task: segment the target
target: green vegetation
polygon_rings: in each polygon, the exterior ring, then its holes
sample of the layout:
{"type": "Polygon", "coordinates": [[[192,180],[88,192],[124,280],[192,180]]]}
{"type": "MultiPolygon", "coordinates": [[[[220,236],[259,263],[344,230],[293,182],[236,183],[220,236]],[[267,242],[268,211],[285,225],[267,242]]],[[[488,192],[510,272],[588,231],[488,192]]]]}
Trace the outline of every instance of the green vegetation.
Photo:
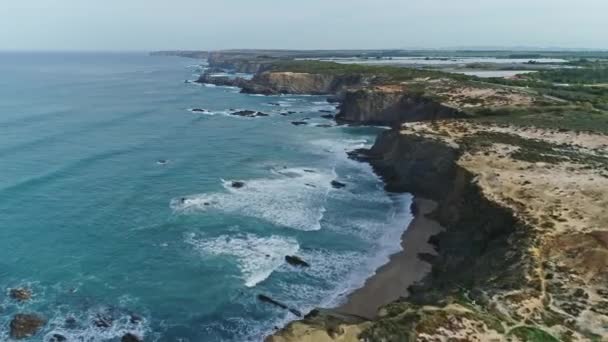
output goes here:
{"type": "Polygon", "coordinates": [[[520,340],[524,342],[559,342],[560,340],[554,337],[548,333],[536,327],[531,327],[523,326],[512,329],[509,333],[510,336],[515,336],[520,340]]]}
{"type": "Polygon", "coordinates": [[[544,70],[530,75],[528,77],[550,82],[568,84],[597,84],[608,83],[608,63],[599,60],[594,62],[577,61],[577,67],[549,70],[544,70]]]}
{"type": "Polygon", "coordinates": [[[585,106],[566,105],[560,106],[542,106],[527,108],[490,108],[474,109],[470,112],[475,116],[474,120],[481,123],[508,124],[524,127],[532,126],[540,128],[560,130],[566,130],[601,133],[608,134],[608,113],[606,112],[585,106]]]}
{"type": "Polygon", "coordinates": [[[543,140],[527,139],[517,135],[505,133],[493,132],[480,132],[474,135],[466,137],[460,142],[466,150],[476,152],[483,151],[495,143],[505,144],[518,147],[519,149],[510,155],[515,159],[535,163],[535,162],[556,163],[567,161],[588,165],[594,167],[608,169],[608,156],[604,155],[583,153],[574,146],[567,144],[555,144],[543,140]]]}
{"type": "Polygon", "coordinates": [[[417,78],[433,77],[437,78],[441,77],[462,80],[469,80],[471,77],[459,74],[450,74],[438,71],[390,66],[380,66],[357,64],[344,64],[331,62],[304,60],[274,62],[273,69],[282,71],[336,75],[373,76],[384,78],[387,82],[396,81],[405,81],[417,78]]]}

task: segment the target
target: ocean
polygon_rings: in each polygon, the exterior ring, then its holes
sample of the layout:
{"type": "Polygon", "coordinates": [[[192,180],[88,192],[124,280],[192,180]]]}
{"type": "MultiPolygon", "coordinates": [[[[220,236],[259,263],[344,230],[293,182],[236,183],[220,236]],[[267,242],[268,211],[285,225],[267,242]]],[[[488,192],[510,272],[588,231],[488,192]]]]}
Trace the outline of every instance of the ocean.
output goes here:
{"type": "Polygon", "coordinates": [[[16,313],[36,313],[48,320],[41,332],[30,341],[50,341],[56,333],[72,341],[118,341],[128,331],[150,341],[260,341],[275,328],[297,318],[293,313],[257,301],[261,293],[305,313],[312,308],[337,306],[400,247],[400,237],[411,219],[409,194],[388,194],[369,165],[348,159],[345,151],[370,146],[382,128],[336,126],[334,122],[320,116],[337,109],[322,96],[260,96],[240,94],[237,89],[183,82],[197,77],[204,68],[201,61],[171,57],[154,57],[141,53],[0,53],[0,264],[0,284],[5,292],[0,298],[0,341],[9,340],[9,323],[16,313]],[[8,295],[11,288],[31,288],[33,299],[18,303],[8,295]],[[285,263],[285,255],[297,255],[312,265],[308,268],[297,268],[285,263]],[[252,118],[229,115],[235,110],[258,110],[269,115],[252,118]],[[94,323],[101,317],[112,324],[104,327],[94,323]],[[345,184],[345,188],[333,188],[333,179],[345,184]],[[232,187],[232,181],[244,182],[241,188],[232,187]],[[291,121],[305,121],[305,125],[294,126],[291,121]]]}

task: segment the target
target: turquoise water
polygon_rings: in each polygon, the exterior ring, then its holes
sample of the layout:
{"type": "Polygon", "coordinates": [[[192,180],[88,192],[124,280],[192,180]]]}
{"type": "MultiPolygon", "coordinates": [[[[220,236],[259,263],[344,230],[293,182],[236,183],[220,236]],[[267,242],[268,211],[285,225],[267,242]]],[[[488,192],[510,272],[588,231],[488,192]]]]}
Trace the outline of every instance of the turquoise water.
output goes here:
{"type": "Polygon", "coordinates": [[[319,96],[286,96],[268,97],[239,94],[237,89],[183,83],[202,71],[194,60],[133,54],[84,54],[0,53],[0,262],[0,284],[4,290],[22,286],[33,289],[34,300],[18,304],[5,295],[0,296],[0,340],[7,340],[10,318],[17,312],[37,312],[49,320],[42,332],[31,341],[47,341],[57,332],[74,341],[118,341],[125,332],[134,332],[148,341],[258,341],[273,328],[295,318],[292,314],[256,301],[257,294],[266,294],[304,312],[314,307],[337,305],[399,247],[399,238],[409,219],[409,195],[388,195],[368,165],[348,160],[344,151],[371,144],[380,128],[317,127],[316,124],[333,124],[318,111],[335,109],[319,96]],[[269,117],[245,118],[226,115],[230,109],[252,109],[269,113],[269,117]],[[284,255],[297,254],[311,264],[310,269],[296,269],[284,263],[284,255]],[[110,328],[96,327],[93,322],[99,314],[112,320],[110,328]],[[235,190],[228,185],[233,180],[245,181],[245,187],[235,190]],[[348,185],[343,189],[334,189],[330,183],[336,179],[348,185]],[[309,125],[295,126],[290,122],[307,118],[309,125]],[[209,113],[194,113],[190,108],[206,108],[209,113]],[[298,112],[287,116],[278,115],[287,111],[298,112]]]}

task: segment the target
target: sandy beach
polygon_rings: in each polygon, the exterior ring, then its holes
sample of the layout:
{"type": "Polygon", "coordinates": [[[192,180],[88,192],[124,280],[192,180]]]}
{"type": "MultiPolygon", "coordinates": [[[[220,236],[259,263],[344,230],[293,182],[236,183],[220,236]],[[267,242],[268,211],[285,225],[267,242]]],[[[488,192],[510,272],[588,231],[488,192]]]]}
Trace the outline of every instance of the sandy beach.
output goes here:
{"type": "Polygon", "coordinates": [[[415,197],[414,201],[418,209],[418,213],[402,236],[402,251],[392,255],[389,262],[378,269],[374,275],[367,279],[365,285],[348,296],[347,302],[335,310],[341,312],[371,318],[375,317],[379,308],[396,300],[401,297],[405,297],[409,295],[407,288],[424,277],[431,269],[431,265],[418,257],[418,253],[425,253],[436,254],[433,246],[428,243],[430,237],[440,232],[443,228],[436,222],[424,216],[433,211],[437,205],[434,201],[415,197]]]}

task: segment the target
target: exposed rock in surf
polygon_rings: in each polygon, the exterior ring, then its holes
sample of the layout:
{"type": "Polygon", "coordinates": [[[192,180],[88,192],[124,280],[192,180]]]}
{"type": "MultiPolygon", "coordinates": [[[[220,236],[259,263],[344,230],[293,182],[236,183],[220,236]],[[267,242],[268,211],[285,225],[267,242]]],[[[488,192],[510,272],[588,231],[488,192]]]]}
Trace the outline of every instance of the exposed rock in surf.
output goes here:
{"type": "Polygon", "coordinates": [[[231,115],[246,117],[252,117],[265,116],[269,116],[268,114],[261,112],[249,110],[242,110],[240,111],[232,112],[231,115]]]}
{"type": "Polygon", "coordinates": [[[335,180],[334,179],[331,183],[331,186],[336,189],[340,189],[346,187],[346,184],[335,180]]]}
{"type": "Polygon", "coordinates": [[[134,324],[138,324],[142,322],[143,321],[143,317],[142,317],[137,314],[132,313],[131,315],[130,313],[130,323],[134,324]]]}
{"type": "Polygon", "coordinates": [[[101,315],[97,315],[97,316],[93,322],[93,323],[96,327],[103,328],[110,328],[112,325],[113,321],[111,317],[109,317],[99,314],[101,315]]]}
{"type": "Polygon", "coordinates": [[[318,124],[314,127],[327,128],[333,127],[331,126],[333,125],[326,124],[318,124]]]}
{"type": "Polygon", "coordinates": [[[330,119],[334,119],[335,117],[335,115],[331,114],[324,114],[326,115],[321,115],[321,118],[330,119]]]}
{"type": "Polygon", "coordinates": [[[247,110],[240,110],[242,111],[237,111],[230,114],[233,115],[240,116],[251,117],[255,116],[256,112],[255,111],[247,110]]]}
{"type": "Polygon", "coordinates": [[[206,109],[198,108],[194,108],[190,110],[192,111],[190,112],[199,112],[204,113],[208,111],[206,109]]]}
{"type": "Polygon", "coordinates": [[[165,165],[169,162],[168,161],[164,159],[161,159],[157,161],[157,164],[160,165],[165,165]]]}
{"type": "Polygon", "coordinates": [[[282,309],[287,310],[293,314],[299,317],[302,317],[302,313],[299,311],[295,309],[291,308],[286,305],[271,298],[265,295],[259,294],[257,297],[259,301],[273,305],[282,309]]]}
{"type": "Polygon", "coordinates": [[[121,338],[121,342],[142,342],[143,340],[139,337],[131,333],[127,333],[121,338]]]}
{"type": "Polygon", "coordinates": [[[30,300],[32,296],[32,294],[31,290],[24,288],[16,288],[10,290],[9,294],[12,299],[16,300],[21,302],[30,300]]]}
{"type": "Polygon", "coordinates": [[[305,261],[299,257],[297,256],[288,256],[290,255],[286,256],[285,257],[286,262],[293,266],[302,267],[310,267],[310,264],[305,261]]]}
{"type": "Polygon", "coordinates": [[[292,125],[298,126],[301,125],[305,125],[308,123],[304,121],[292,121],[292,123],[291,121],[292,125]]]}
{"type": "Polygon", "coordinates": [[[78,323],[75,318],[71,317],[67,317],[69,318],[66,318],[64,323],[64,327],[68,329],[75,329],[78,327],[78,323]]]}
{"type": "Polygon", "coordinates": [[[49,342],[63,342],[67,341],[67,338],[61,334],[55,333],[50,337],[49,342]]]}
{"type": "Polygon", "coordinates": [[[46,322],[47,321],[35,314],[17,314],[10,323],[10,334],[11,338],[16,339],[23,339],[31,337],[35,335],[46,322]]]}
{"type": "Polygon", "coordinates": [[[245,185],[245,183],[241,181],[232,181],[231,183],[231,187],[234,188],[239,189],[244,187],[245,185]]]}
{"type": "Polygon", "coordinates": [[[418,216],[419,212],[419,208],[417,203],[414,199],[411,204],[410,207],[410,211],[413,216],[418,216]]]}
{"type": "Polygon", "coordinates": [[[324,113],[334,113],[334,111],[330,110],[319,110],[319,112],[324,113]]]}

